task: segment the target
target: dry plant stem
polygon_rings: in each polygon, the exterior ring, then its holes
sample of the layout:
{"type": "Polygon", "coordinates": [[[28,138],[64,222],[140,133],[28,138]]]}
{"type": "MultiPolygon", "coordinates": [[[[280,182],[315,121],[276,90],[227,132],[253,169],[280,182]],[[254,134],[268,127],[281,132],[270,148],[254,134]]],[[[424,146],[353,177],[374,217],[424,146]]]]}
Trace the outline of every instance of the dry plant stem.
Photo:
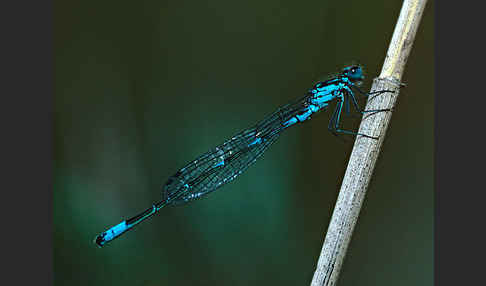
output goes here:
{"type": "MultiPolygon", "coordinates": [[[[377,113],[365,113],[358,132],[380,138],[376,140],[362,136],[357,136],[332,216],[314,275],[311,284],[312,286],[329,285],[335,285],[349,244],[372,173],[391,117],[392,112],[381,112],[377,113]]],[[[398,91],[369,96],[365,110],[386,109],[394,107],[398,96],[398,92],[405,64],[409,55],[426,2],[426,0],[405,0],[402,7],[384,63],[380,76],[374,80],[371,91],[384,90],[394,90],[398,91]]]]}

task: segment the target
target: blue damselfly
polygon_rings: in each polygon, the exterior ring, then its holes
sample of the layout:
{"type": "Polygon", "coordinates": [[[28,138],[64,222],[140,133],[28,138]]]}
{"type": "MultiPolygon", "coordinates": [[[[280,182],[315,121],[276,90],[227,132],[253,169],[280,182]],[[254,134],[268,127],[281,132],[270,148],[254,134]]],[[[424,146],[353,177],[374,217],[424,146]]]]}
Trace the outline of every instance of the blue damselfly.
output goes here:
{"type": "MultiPolygon", "coordinates": [[[[205,153],[189,163],[168,179],[162,190],[162,200],[154,204],[149,208],[141,213],[114,226],[96,237],[94,241],[100,247],[118,237],[138,224],[156,213],[164,206],[185,203],[199,198],[215,190],[224,184],[231,181],[243,172],[259,158],[271,144],[275,142],[280,135],[282,131],[298,123],[311,119],[312,115],[324,109],[333,101],[337,101],[336,106],[329,123],[328,128],[335,135],[339,133],[364,136],[373,139],[377,138],[368,135],[341,129],[339,124],[344,104],[346,113],[350,113],[350,106],[351,102],[358,113],[389,111],[391,109],[367,110],[361,110],[355,97],[355,91],[367,97],[372,93],[366,93],[360,90],[358,86],[364,78],[362,68],[356,65],[346,67],[338,74],[325,81],[316,83],[303,98],[283,106],[263,120],[253,126],[242,131],[220,145],[205,153]]],[[[383,90],[372,94],[377,94],[394,91],[383,90]]]]}

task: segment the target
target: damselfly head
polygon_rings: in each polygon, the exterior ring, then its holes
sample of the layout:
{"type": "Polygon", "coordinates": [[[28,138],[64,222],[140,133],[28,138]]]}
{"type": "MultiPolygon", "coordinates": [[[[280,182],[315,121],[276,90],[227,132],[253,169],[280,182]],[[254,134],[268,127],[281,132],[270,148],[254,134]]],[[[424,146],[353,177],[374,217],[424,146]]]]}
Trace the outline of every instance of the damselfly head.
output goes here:
{"type": "Polygon", "coordinates": [[[350,81],[355,82],[359,82],[363,80],[364,78],[363,72],[362,68],[358,65],[351,65],[353,66],[348,66],[344,68],[343,67],[342,75],[343,75],[349,78],[350,81]]]}

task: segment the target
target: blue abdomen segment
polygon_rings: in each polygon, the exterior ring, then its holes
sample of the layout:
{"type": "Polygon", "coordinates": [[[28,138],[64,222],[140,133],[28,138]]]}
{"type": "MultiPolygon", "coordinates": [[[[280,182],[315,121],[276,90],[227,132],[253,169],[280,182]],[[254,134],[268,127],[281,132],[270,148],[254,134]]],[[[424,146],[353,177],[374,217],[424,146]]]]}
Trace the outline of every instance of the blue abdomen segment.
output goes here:
{"type": "Polygon", "coordinates": [[[166,201],[162,201],[153,205],[149,208],[135,216],[120,223],[116,225],[104,232],[99,235],[95,238],[95,243],[100,247],[113,240],[140,223],[145,220],[151,217],[158,211],[168,203],[166,201]]]}
{"type": "Polygon", "coordinates": [[[287,128],[295,124],[296,123],[305,121],[310,119],[312,114],[318,111],[325,106],[327,106],[327,103],[324,103],[320,106],[319,106],[312,104],[309,105],[303,109],[302,113],[294,115],[293,117],[286,121],[283,125],[287,128]]]}
{"type": "Polygon", "coordinates": [[[114,239],[125,232],[130,228],[127,224],[125,220],[97,236],[95,239],[95,243],[99,246],[101,247],[102,246],[108,242],[114,239]]]}

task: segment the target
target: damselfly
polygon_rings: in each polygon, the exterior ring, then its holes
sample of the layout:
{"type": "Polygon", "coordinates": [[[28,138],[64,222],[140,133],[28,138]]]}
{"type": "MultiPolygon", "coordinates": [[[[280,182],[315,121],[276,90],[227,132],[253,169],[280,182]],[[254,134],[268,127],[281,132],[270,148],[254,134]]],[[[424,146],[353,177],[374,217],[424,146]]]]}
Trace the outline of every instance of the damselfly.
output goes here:
{"type": "MultiPolygon", "coordinates": [[[[165,206],[184,203],[197,199],[215,190],[224,184],[230,182],[243,172],[261,156],[270,145],[276,141],[282,131],[296,124],[310,119],[312,115],[327,107],[331,101],[337,101],[336,106],[329,123],[328,128],[335,136],[339,133],[363,136],[374,139],[377,138],[348,130],[343,130],[339,126],[343,105],[345,105],[345,112],[350,114],[350,101],[358,113],[387,111],[391,109],[367,110],[361,110],[355,97],[355,91],[368,97],[371,93],[366,93],[360,90],[358,86],[364,78],[362,68],[356,65],[343,68],[342,72],[325,81],[316,83],[303,98],[283,106],[269,116],[252,127],[242,131],[220,145],[202,155],[189,163],[168,179],[162,190],[162,200],[141,213],[114,226],[96,237],[94,241],[100,247],[118,237],[144,220],[152,216],[165,206]]],[[[384,90],[373,93],[378,94],[392,91],[384,90]]]]}

